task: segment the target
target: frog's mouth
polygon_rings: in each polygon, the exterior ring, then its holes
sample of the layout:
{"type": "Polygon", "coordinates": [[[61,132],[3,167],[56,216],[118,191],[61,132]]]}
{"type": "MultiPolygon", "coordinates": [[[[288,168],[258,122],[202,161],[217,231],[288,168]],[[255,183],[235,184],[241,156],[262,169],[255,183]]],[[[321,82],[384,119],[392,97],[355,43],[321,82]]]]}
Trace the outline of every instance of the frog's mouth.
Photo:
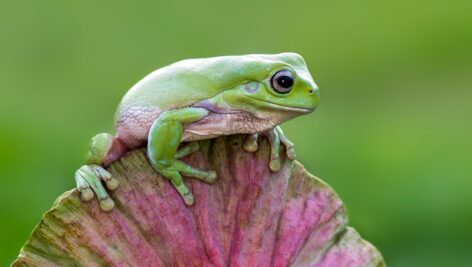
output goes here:
{"type": "Polygon", "coordinates": [[[257,101],[260,102],[264,103],[265,106],[278,110],[301,113],[309,113],[314,111],[314,109],[306,108],[295,107],[282,105],[268,101],[259,99],[254,97],[248,96],[247,97],[257,101]]]}
{"type": "MultiPolygon", "coordinates": [[[[314,109],[294,107],[282,105],[267,101],[259,99],[254,97],[246,96],[248,98],[264,105],[260,106],[273,110],[284,111],[288,112],[299,113],[303,114],[312,112],[314,109]]],[[[242,112],[244,110],[234,109],[230,109],[223,107],[219,106],[214,103],[210,103],[205,100],[194,104],[192,107],[197,107],[204,108],[214,113],[223,114],[230,114],[242,112]]]]}

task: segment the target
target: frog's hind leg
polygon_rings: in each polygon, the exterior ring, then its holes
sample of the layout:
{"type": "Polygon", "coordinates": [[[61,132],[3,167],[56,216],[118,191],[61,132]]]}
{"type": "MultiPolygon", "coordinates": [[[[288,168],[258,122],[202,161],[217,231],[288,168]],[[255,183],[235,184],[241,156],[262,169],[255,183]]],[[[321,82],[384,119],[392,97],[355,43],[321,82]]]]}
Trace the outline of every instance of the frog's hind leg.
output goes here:
{"type": "Polygon", "coordinates": [[[106,166],[121,157],[128,151],[128,148],[117,138],[110,134],[105,133],[101,133],[92,138],[86,158],[86,164],[77,170],[75,177],[77,188],[81,195],[82,200],[87,201],[91,200],[95,194],[97,196],[101,209],[106,211],[110,210],[114,207],[114,203],[106,191],[102,183],[103,181],[109,190],[115,190],[118,186],[118,181],[111,176],[112,175],[101,166],[106,166]]]}
{"type": "Polygon", "coordinates": [[[111,177],[110,173],[109,173],[99,165],[90,165],[85,165],[80,168],[76,171],[75,177],[77,188],[81,195],[82,201],[88,201],[92,199],[95,194],[99,202],[100,208],[105,211],[109,211],[114,207],[114,203],[104,188],[101,182],[103,180],[106,184],[108,189],[113,190],[117,188],[118,184],[117,180],[111,177]]]}
{"type": "Polygon", "coordinates": [[[177,159],[190,153],[197,148],[194,144],[183,148],[179,151],[177,151],[183,132],[183,125],[201,120],[208,115],[208,110],[201,108],[197,108],[189,107],[165,112],[159,116],[153,124],[150,130],[148,140],[148,157],[153,167],[162,175],[171,181],[173,185],[182,197],[186,205],[191,205],[195,202],[193,195],[183,181],[182,175],[194,177],[208,183],[213,183],[216,179],[216,172],[212,171],[206,171],[194,168],[177,159]]]}

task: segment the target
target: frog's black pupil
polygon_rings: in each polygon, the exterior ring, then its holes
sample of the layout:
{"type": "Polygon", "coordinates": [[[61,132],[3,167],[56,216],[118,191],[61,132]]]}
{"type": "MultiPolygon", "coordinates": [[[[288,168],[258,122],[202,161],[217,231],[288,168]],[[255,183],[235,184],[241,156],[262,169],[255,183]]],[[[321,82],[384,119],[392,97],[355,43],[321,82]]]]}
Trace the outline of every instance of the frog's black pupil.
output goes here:
{"type": "Polygon", "coordinates": [[[281,76],[277,78],[277,82],[281,87],[286,88],[290,88],[293,84],[293,78],[289,76],[281,76]]]}

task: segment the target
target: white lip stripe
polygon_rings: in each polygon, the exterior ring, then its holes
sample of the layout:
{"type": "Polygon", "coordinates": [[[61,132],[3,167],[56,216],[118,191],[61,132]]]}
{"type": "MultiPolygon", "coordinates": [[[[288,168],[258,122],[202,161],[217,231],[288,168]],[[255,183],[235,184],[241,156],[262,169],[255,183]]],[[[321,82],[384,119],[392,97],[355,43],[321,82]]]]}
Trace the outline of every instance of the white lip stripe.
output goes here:
{"type": "Polygon", "coordinates": [[[258,101],[266,103],[269,106],[275,107],[278,109],[290,111],[292,111],[304,113],[308,113],[313,111],[312,109],[302,108],[293,107],[285,106],[277,104],[270,102],[264,101],[253,97],[249,97],[248,95],[248,97],[258,101]]]}

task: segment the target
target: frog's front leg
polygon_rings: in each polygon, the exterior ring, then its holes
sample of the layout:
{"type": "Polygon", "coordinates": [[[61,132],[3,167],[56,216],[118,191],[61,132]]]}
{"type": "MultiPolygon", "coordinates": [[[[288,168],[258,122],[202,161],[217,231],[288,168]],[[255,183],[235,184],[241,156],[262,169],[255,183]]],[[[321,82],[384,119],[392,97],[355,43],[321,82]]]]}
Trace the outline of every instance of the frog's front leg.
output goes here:
{"type": "Polygon", "coordinates": [[[150,130],[148,140],[148,157],[153,167],[162,175],[171,181],[173,185],[182,197],[186,205],[193,205],[194,201],[193,195],[183,181],[182,175],[194,177],[208,183],[213,183],[216,179],[216,171],[205,171],[194,168],[177,159],[177,157],[187,154],[190,151],[196,150],[190,146],[188,149],[184,148],[180,151],[177,151],[183,132],[183,125],[198,121],[204,118],[208,115],[208,110],[201,108],[197,108],[189,107],[180,109],[163,112],[156,120],[153,124],[150,130]]]}
{"type": "MultiPolygon", "coordinates": [[[[279,154],[280,142],[285,146],[287,158],[293,161],[296,157],[293,143],[283,134],[283,132],[279,126],[277,126],[265,133],[268,138],[271,145],[271,153],[269,167],[274,172],[280,170],[280,163],[279,154]]],[[[257,151],[258,147],[257,144],[258,134],[250,134],[247,138],[245,142],[244,147],[246,151],[251,152],[257,151]]]]}

